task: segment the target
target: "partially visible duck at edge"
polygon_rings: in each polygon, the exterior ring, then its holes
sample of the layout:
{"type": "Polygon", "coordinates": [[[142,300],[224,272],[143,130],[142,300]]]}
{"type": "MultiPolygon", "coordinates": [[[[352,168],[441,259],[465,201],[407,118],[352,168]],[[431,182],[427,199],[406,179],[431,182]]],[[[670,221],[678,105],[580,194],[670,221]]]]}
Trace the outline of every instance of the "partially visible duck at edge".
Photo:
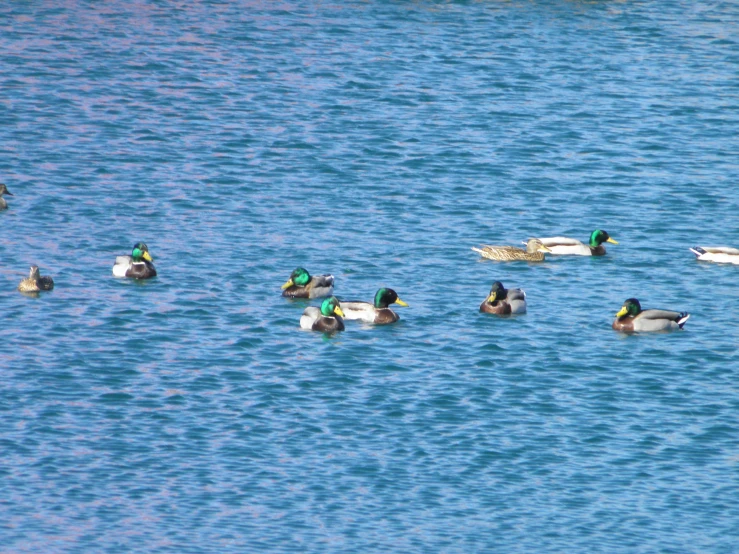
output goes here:
{"type": "Polygon", "coordinates": [[[479,253],[482,257],[497,261],[524,261],[535,262],[544,261],[545,257],[543,253],[551,251],[538,239],[529,239],[525,250],[517,247],[510,246],[482,245],[482,248],[478,248],[472,247],[472,250],[479,253]]]}
{"type": "Polygon", "coordinates": [[[696,256],[698,261],[703,261],[719,263],[739,264],[739,249],[730,247],[705,247],[697,246],[690,249],[696,256]]]}
{"type": "Polygon", "coordinates": [[[611,326],[614,330],[626,333],[643,332],[658,332],[671,331],[682,329],[684,325],[690,317],[690,313],[656,309],[652,309],[642,310],[640,303],[636,298],[630,298],[625,301],[621,309],[616,314],[616,318],[611,326]]]}
{"type": "Polygon", "coordinates": [[[332,296],[323,301],[320,309],[316,307],[309,307],[305,309],[300,321],[300,327],[304,329],[331,333],[345,330],[343,319],[344,314],[339,301],[336,297],[332,296]]]}
{"type": "Polygon", "coordinates": [[[522,314],[526,313],[526,297],[525,292],[521,289],[506,289],[500,281],[495,281],[492,286],[488,297],[484,300],[480,306],[480,312],[501,315],[507,315],[522,314]]]}
{"type": "Polygon", "coordinates": [[[400,299],[395,291],[389,288],[380,288],[375,295],[373,303],[358,301],[341,301],[341,307],[344,313],[344,318],[348,320],[360,320],[367,323],[378,324],[387,324],[397,322],[400,318],[393,310],[388,307],[392,304],[396,304],[400,306],[407,307],[407,303],[400,299]]]}
{"type": "Polygon", "coordinates": [[[7,201],[1,197],[5,194],[6,194],[10,196],[15,196],[6,188],[8,187],[4,184],[0,183],[0,210],[5,209],[8,207],[7,201]]]}
{"type": "Polygon", "coordinates": [[[138,279],[147,279],[158,275],[153,264],[153,259],[149,253],[147,245],[143,242],[139,242],[134,245],[131,256],[117,256],[113,270],[113,275],[120,278],[124,277],[138,279]]]}
{"type": "Polygon", "coordinates": [[[292,298],[320,298],[332,295],[333,291],[334,275],[325,275],[311,276],[306,269],[299,267],[294,270],[287,281],[280,287],[283,289],[282,296],[292,298]]]}
{"type": "Polygon", "coordinates": [[[21,281],[18,287],[18,291],[26,293],[37,293],[41,291],[48,291],[54,289],[54,283],[52,278],[48,276],[41,276],[39,266],[33,265],[30,268],[30,272],[29,277],[21,281]]]}
{"type": "Polygon", "coordinates": [[[547,237],[538,239],[550,250],[553,255],[601,256],[606,254],[606,250],[603,243],[619,244],[616,240],[612,239],[606,231],[596,229],[591,233],[588,245],[578,240],[566,237],[547,237]]]}

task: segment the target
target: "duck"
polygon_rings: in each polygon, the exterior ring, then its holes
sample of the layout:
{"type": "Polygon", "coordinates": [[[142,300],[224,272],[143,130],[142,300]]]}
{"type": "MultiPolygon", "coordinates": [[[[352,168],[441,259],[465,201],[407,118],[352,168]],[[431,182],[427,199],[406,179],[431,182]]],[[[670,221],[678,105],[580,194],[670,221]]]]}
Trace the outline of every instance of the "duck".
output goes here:
{"type": "Polygon", "coordinates": [[[18,287],[18,291],[28,293],[36,293],[42,291],[48,291],[54,289],[54,283],[52,278],[48,276],[40,276],[39,266],[33,265],[30,268],[29,277],[21,281],[18,287]]]}
{"type": "Polygon", "coordinates": [[[548,247],[553,255],[602,256],[606,254],[606,250],[603,244],[605,242],[613,244],[619,244],[616,240],[612,239],[606,231],[595,229],[590,236],[589,243],[587,244],[575,239],[564,237],[546,237],[538,239],[547,247],[548,247]]]}
{"type": "Polygon", "coordinates": [[[300,319],[300,327],[304,329],[330,333],[345,330],[343,319],[344,315],[339,301],[336,297],[332,296],[323,301],[320,308],[314,307],[309,307],[305,309],[300,319]]]}
{"type": "Polygon", "coordinates": [[[527,241],[525,250],[517,247],[511,246],[482,245],[482,248],[478,248],[472,247],[472,250],[479,253],[482,257],[493,260],[500,261],[526,261],[535,262],[544,261],[545,257],[543,253],[551,251],[538,239],[531,239],[527,241]]]}
{"type": "Polygon", "coordinates": [[[697,260],[702,261],[721,263],[739,264],[739,249],[730,247],[705,247],[698,246],[689,249],[697,256],[697,260]]]}
{"type": "Polygon", "coordinates": [[[348,320],[359,320],[367,323],[376,324],[388,324],[396,322],[401,318],[394,311],[389,308],[389,304],[397,304],[404,307],[408,307],[407,303],[400,299],[395,290],[388,288],[380,288],[376,293],[373,303],[361,301],[341,301],[341,307],[344,313],[344,318],[348,320]]]}
{"type": "Polygon", "coordinates": [[[6,188],[8,187],[4,184],[0,183],[0,211],[1,209],[5,209],[9,206],[8,205],[5,199],[2,198],[2,195],[6,194],[10,196],[15,196],[6,188]]]}
{"type": "Polygon", "coordinates": [[[526,313],[526,297],[525,292],[521,289],[506,289],[500,281],[495,281],[492,285],[490,293],[480,306],[480,312],[501,315],[523,314],[526,313]]]}
{"type": "Polygon", "coordinates": [[[616,314],[616,318],[613,322],[612,327],[614,330],[626,333],[671,331],[682,329],[684,325],[690,317],[690,313],[656,309],[652,309],[642,310],[640,303],[636,298],[629,298],[624,303],[622,307],[616,314]]]}
{"type": "Polygon", "coordinates": [[[334,275],[325,275],[311,276],[306,269],[299,267],[293,271],[288,280],[280,287],[283,289],[282,296],[292,298],[320,298],[333,295],[333,291],[334,275]]]}
{"type": "Polygon", "coordinates": [[[147,245],[143,242],[139,242],[134,245],[131,256],[117,256],[113,270],[113,275],[120,278],[125,277],[137,279],[146,279],[154,277],[158,274],[153,264],[153,259],[149,253],[147,245]]]}

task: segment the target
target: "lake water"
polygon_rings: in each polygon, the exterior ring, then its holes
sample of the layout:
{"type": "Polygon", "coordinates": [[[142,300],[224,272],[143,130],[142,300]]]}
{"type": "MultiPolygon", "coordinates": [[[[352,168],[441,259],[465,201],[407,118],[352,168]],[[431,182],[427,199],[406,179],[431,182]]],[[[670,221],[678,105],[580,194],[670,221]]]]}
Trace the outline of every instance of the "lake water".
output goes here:
{"type": "Polygon", "coordinates": [[[0,361],[0,552],[694,552],[733,553],[739,549],[739,267],[699,263],[688,249],[696,245],[739,245],[739,3],[678,1],[242,2],[103,2],[10,2],[0,7],[0,178],[13,194],[0,218],[0,309],[4,315],[0,361]],[[396,325],[375,328],[353,322],[333,337],[298,329],[300,314],[317,301],[285,300],[278,289],[296,266],[335,275],[337,297],[370,300],[379,286],[393,287],[408,304],[396,325]],[[469,249],[482,243],[517,244],[531,236],[566,235],[584,240],[599,227],[619,241],[601,258],[557,257],[539,264],[486,262],[469,249]],[[691,312],[684,332],[623,337],[609,326],[627,297],[638,297],[644,306],[691,312]],[[494,279],[528,292],[528,314],[504,320],[477,312],[494,279]],[[146,283],[114,279],[110,268],[138,240],[147,242],[160,276],[146,283]],[[32,299],[14,290],[33,262],[55,279],[55,290],[32,299]]]}

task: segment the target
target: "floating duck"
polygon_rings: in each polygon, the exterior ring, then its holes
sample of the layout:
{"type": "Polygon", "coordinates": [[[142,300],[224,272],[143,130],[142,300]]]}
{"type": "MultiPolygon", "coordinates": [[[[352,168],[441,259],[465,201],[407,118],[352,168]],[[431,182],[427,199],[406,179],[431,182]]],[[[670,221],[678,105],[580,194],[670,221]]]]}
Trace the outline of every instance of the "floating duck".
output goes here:
{"type": "Polygon", "coordinates": [[[705,261],[721,263],[739,264],[739,249],[728,247],[705,247],[697,246],[690,249],[697,257],[698,261],[705,261]]]}
{"type": "Polygon", "coordinates": [[[319,331],[329,333],[339,331],[343,331],[345,327],[342,318],[344,315],[339,301],[336,297],[332,296],[323,301],[320,309],[316,307],[310,307],[306,308],[300,320],[300,327],[304,329],[319,331]]]}
{"type": "Polygon", "coordinates": [[[42,291],[52,290],[54,286],[54,283],[52,278],[48,276],[40,276],[39,266],[33,265],[30,268],[30,273],[28,278],[22,280],[18,287],[18,291],[26,293],[36,293],[42,291]]]}
{"type": "Polygon", "coordinates": [[[2,198],[2,195],[6,194],[10,196],[15,196],[11,193],[10,193],[5,184],[0,183],[0,209],[5,209],[9,206],[8,205],[5,199],[2,198]]]}
{"type": "Polygon", "coordinates": [[[525,292],[521,289],[506,289],[500,281],[495,281],[492,286],[489,295],[480,306],[480,312],[499,315],[522,314],[526,313],[526,297],[525,292]]]}
{"type": "Polygon", "coordinates": [[[618,313],[612,325],[612,329],[626,333],[670,331],[681,329],[690,317],[690,313],[655,309],[642,310],[639,300],[631,298],[626,300],[618,313]]]}
{"type": "Polygon", "coordinates": [[[360,320],[367,323],[382,324],[394,323],[400,319],[394,311],[389,308],[389,304],[396,304],[406,307],[409,305],[399,298],[397,294],[393,289],[385,288],[380,288],[375,295],[373,304],[368,302],[357,301],[341,302],[341,308],[344,313],[344,318],[348,320],[360,320]]]}
{"type": "Polygon", "coordinates": [[[288,281],[284,283],[281,287],[283,289],[282,296],[294,298],[320,298],[332,295],[334,279],[333,275],[325,275],[311,276],[305,268],[299,267],[293,271],[288,281]]]}
{"type": "Polygon", "coordinates": [[[479,253],[482,257],[493,260],[500,261],[525,261],[536,262],[545,260],[544,253],[551,251],[538,239],[528,239],[526,250],[517,247],[509,246],[504,246],[484,245],[480,248],[472,247],[472,250],[479,253]]]}
{"type": "Polygon", "coordinates": [[[113,275],[116,277],[125,277],[137,279],[146,279],[151,278],[157,275],[152,258],[145,243],[139,242],[134,245],[131,256],[117,256],[115,264],[113,268],[113,275]]]}
{"type": "Polygon", "coordinates": [[[575,239],[564,237],[550,237],[538,238],[550,250],[553,255],[601,256],[606,254],[606,250],[602,243],[606,242],[614,244],[618,244],[618,242],[611,238],[608,233],[602,230],[596,229],[591,233],[589,243],[587,244],[575,239]]]}

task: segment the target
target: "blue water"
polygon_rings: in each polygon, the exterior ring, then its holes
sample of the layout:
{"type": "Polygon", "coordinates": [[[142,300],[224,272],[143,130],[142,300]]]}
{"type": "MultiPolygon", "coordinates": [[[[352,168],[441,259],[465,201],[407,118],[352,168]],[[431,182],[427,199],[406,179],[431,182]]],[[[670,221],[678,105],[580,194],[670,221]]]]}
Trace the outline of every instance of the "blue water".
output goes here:
{"type": "Polygon", "coordinates": [[[729,1],[221,2],[8,2],[0,6],[0,178],[14,195],[0,218],[0,309],[3,321],[0,361],[0,552],[30,552],[734,552],[739,551],[739,296],[737,267],[698,263],[687,248],[697,245],[739,245],[739,38],[739,4],[729,1]],[[310,302],[285,300],[278,289],[296,266],[335,275],[338,297],[369,300],[380,285],[393,287],[408,304],[396,325],[380,328],[348,322],[346,332],[330,337],[298,329],[299,316],[310,302]],[[552,258],[539,265],[482,261],[469,247],[482,243],[517,244],[531,236],[565,235],[583,239],[600,227],[619,241],[603,258],[552,258]],[[624,337],[609,328],[614,314],[632,295],[644,305],[692,313],[684,332],[624,337]],[[528,292],[528,314],[507,319],[479,314],[478,307],[495,279],[528,292]],[[151,248],[160,276],[142,284],[112,278],[112,262],[141,239],[151,248]],[[29,299],[14,290],[33,262],[56,280],[54,291],[29,299]]]}

